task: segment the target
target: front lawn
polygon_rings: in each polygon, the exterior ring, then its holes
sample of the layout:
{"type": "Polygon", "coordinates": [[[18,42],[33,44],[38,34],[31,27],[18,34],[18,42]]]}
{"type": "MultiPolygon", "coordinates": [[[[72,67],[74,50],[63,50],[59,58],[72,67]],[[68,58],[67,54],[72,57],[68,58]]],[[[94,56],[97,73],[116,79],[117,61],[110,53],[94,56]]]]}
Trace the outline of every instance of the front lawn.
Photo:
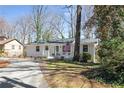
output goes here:
{"type": "Polygon", "coordinates": [[[49,85],[49,87],[59,87],[66,88],[64,87],[69,88],[67,87],[73,88],[73,87],[78,88],[82,88],[82,87],[84,88],[88,87],[86,88],[91,88],[95,87],[93,88],[104,87],[111,87],[111,85],[100,82],[94,81],[96,80],[89,79],[82,75],[81,74],[82,71],[84,71],[84,72],[92,68],[96,68],[99,67],[99,64],[95,64],[91,63],[87,64],[83,64],[75,62],[76,63],[68,61],[56,60],[46,60],[41,63],[41,68],[43,72],[44,76],[47,81],[49,85]]]}

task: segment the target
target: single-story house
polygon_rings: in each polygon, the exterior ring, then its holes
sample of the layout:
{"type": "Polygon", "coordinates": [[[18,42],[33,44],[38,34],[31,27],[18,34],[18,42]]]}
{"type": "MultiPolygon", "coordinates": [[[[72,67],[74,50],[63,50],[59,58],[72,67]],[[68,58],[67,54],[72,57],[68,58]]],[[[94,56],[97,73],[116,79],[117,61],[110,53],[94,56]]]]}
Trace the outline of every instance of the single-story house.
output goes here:
{"type": "MultiPolygon", "coordinates": [[[[74,52],[74,48],[75,40],[73,39],[66,39],[62,40],[53,40],[45,42],[46,41],[42,41],[38,43],[34,42],[25,46],[25,48],[26,56],[31,57],[45,57],[49,58],[58,57],[69,58],[73,58],[74,52]]],[[[96,47],[98,43],[98,40],[96,39],[81,39],[80,44],[80,54],[84,52],[87,52],[92,55],[93,59],[94,63],[95,61],[95,55],[96,47]]]]}
{"type": "Polygon", "coordinates": [[[5,54],[5,56],[10,57],[18,57],[23,56],[23,44],[18,41],[19,40],[13,39],[9,39],[5,37],[1,36],[0,37],[0,50],[4,52],[5,54]]]}

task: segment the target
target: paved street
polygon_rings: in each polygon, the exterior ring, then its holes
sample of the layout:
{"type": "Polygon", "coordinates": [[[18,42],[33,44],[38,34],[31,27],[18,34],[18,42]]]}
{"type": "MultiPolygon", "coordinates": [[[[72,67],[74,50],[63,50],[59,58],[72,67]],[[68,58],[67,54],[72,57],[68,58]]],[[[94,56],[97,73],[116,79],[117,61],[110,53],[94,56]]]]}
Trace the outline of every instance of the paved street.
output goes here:
{"type": "Polygon", "coordinates": [[[30,60],[22,60],[14,59],[10,59],[8,60],[12,63],[6,68],[0,68],[0,88],[15,88],[13,87],[20,88],[45,88],[49,86],[47,84],[43,77],[43,75],[40,69],[39,64],[39,63],[34,62],[30,60]]]}

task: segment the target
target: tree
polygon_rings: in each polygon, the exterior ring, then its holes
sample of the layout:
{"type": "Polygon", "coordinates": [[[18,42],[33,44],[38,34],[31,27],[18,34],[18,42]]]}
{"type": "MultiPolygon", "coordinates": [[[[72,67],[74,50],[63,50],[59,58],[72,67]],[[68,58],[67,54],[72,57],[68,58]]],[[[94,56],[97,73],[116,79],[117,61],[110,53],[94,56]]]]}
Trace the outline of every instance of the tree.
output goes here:
{"type": "Polygon", "coordinates": [[[57,38],[64,39],[65,38],[64,33],[64,21],[62,17],[58,15],[53,15],[53,16],[50,23],[52,27],[55,32],[59,37],[57,38]]]}
{"type": "Polygon", "coordinates": [[[2,16],[0,19],[0,36],[6,36],[8,38],[12,38],[13,36],[14,31],[13,28],[12,24],[9,24],[2,16]]]}
{"type": "Polygon", "coordinates": [[[76,26],[76,30],[75,41],[74,54],[73,60],[75,61],[79,61],[80,55],[80,34],[81,22],[81,18],[82,6],[81,5],[77,5],[77,15],[76,26]]]}
{"type": "Polygon", "coordinates": [[[19,36],[18,37],[20,41],[24,44],[26,43],[30,43],[31,39],[31,35],[33,31],[32,30],[33,26],[32,28],[32,20],[30,19],[32,19],[30,15],[24,15],[26,16],[22,16],[21,19],[20,17],[18,21],[17,19],[16,25],[17,23],[16,27],[16,30],[19,36]],[[30,39],[30,40],[29,41],[29,39],[30,39]]]}
{"type": "Polygon", "coordinates": [[[63,16],[64,21],[67,23],[68,27],[68,32],[69,36],[67,37],[72,38],[76,37],[75,36],[76,24],[76,6],[70,5],[66,6],[65,7],[66,11],[67,10],[65,14],[65,16],[63,16]]]}
{"type": "Polygon", "coordinates": [[[81,27],[82,31],[82,35],[85,37],[83,38],[93,38],[93,33],[94,33],[92,28],[88,27],[84,27],[86,22],[87,22],[87,19],[88,21],[93,14],[93,12],[94,6],[90,5],[85,5],[87,6],[83,6],[83,11],[84,11],[86,12],[83,12],[82,19],[82,27],[81,25],[82,29],[81,27]]]}
{"type": "Polygon", "coordinates": [[[98,49],[98,54],[100,58],[99,62],[100,61],[102,63],[100,73],[95,76],[94,74],[94,77],[98,76],[97,77],[97,79],[100,78],[100,80],[103,79],[102,81],[104,81],[108,83],[115,84],[119,85],[119,86],[124,84],[124,72],[123,74],[124,68],[124,6],[115,6],[110,5],[106,6],[94,6],[94,12],[93,16],[89,19],[86,25],[89,27],[91,27],[95,26],[96,30],[96,35],[99,40],[99,45],[97,49],[98,49]]]}
{"type": "Polygon", "coordinates": [[[87,25],[87,26],[91,27],[95,26],[96,28],[96,33],[97,39],[98,37],[100,41],[99,43],[98,54],[100,58],[100,62],[102,62],[104,64],[111,64],[123,62],[124,58],[123,55],[124,57],[124,37],[123,30],[124,32],[123,28],[124,12],[124,6],[94,6],[94,13],[92,17],[88,20],[87,25]]]}
{"type": "Polygon", "coordinates": [[[33,9],[33,16],[34,26],[36,33],[36,40],[38,43],[41,39],[42,37],[41,33],[42,35],[42,29],[44,22],[43,21],[44,17],[44,13],[46,9],[46,7],[44,6],[34,6],[33,9]]]}
{"type": "Polygon", "coordinates": [[[44,25],[44,30],[42,34],[42,40],[45,41],[49,41],[53,39],[55,39],[55,37],[58,37],[54,34],[55,32],[51,24],[51,20],[49,20],[51,19],[47,20],[45,27],[44,25]]]}

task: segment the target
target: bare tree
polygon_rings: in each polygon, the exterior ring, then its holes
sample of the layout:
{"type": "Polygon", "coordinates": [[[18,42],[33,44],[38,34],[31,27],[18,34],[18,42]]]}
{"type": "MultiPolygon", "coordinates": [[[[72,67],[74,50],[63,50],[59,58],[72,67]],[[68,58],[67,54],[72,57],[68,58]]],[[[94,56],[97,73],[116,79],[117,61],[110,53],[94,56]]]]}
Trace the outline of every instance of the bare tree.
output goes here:
{"type": "Polygon", "coordinates": [[[32,27],[33,29],[32,24],[31,16],[29,16],[25,15],[27,16],[23,16],[17,21],[17,25],[16,30],[18,34],[18,36],[20,39],[20,40],[23,44],[28,43],[30,42],[28,41],[31,41],[31,37],[32,36],[30,36],[32,32],[32,27]],[[29,39],[30,39],[30,40],[29,40],[29,39]]]}
{"type": "Polygon", "coordinates": [[[43,24],[45,24],[43,21],[45,16],[44,15],[44,14],[46,10],[46,6],[34,6],[33,9],[33,18],[34,24],[34,28],[36,32],[36,41],[39,42],[42,37],[42,30],[43,24]]]}
{"type": "Polygon", "coordinates": [[[64,22],[62,18],[62,17],[57,14],[53,14],[49,12],[47,12],[47,6],[34,6],[33,9],[33,15],[34,29],[36,32],[36,41],[39,42],[40,40],[44,40],[46,41],[57,38],[63,38],[61,39],[65,38],[63,32],[64,34],[64,22]]]}
{"type": "Polygon", "coordinates": [[[67,9],[65,16],[63,18],[65,21],[69,26],[68,25],[69,33],[69,38],[74,38],[75,37],[75,33],[76,27],[75,29],[76,23],[76,6],[70,5],[69,6],[65,6],[66,11],[67,9]]]}
{"type": "Polygon", "coordinates": [[[58,15],[53,15],[50,23],[51,27],[54,32],[54,36],[56,34],[58,36],[60,37],[58,38],[64,39],[65,38],[64,33],[64,28],[65,30],[64,25],[64,21],[62,17],[58,15]]]}
{"type": "Polygon", "coordinates": [[[14,31],[13,30],[12,24],[9,24],[5,19],[1,17],[0,20],[0,36],[6,36],[8,38],[12,38],[13,36],[14,31]]]}
{"type": "Polygon", "coordinates": [[[93,7],[95,6],[89,5],[85,5],[87,6],[83,6],[83,10],[86,12],[83,13],[82,20],[82,24],[83,36],[86,38],[91,38],[93,35],[92,28],[88,27],[89,26],[85,27],[84,27],[86,23],[91,17],[93,14],[93,7]]]}
{"type": "Polygon", "coordinates": [[[6,22],[5,21],[1,16],[0,21],[0,34],[1,36],[4,35],[4,29],[6,25],[6,22]]]}

